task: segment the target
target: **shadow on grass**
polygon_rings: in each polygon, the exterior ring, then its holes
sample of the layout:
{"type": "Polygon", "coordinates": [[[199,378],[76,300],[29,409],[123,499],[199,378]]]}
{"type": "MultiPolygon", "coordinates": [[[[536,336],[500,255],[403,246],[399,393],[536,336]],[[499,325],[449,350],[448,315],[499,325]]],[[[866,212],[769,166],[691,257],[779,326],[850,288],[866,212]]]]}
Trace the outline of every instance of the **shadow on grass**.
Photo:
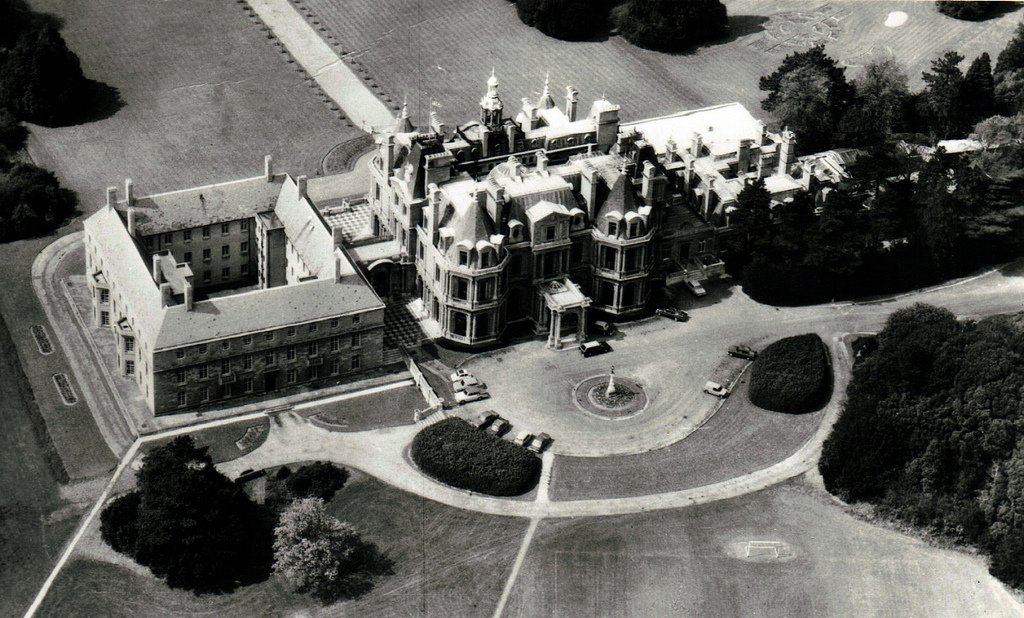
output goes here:
{"type": "Polygon", "coordinates": [[[111,117],[124,107],[125,103],[122,98],[118,89],[105,83],[90,79],[86,79],[83,88],[83,99],[86,103],[81,113],[69,121],[66,126],[72,126],[99,121],[111,117]]]}

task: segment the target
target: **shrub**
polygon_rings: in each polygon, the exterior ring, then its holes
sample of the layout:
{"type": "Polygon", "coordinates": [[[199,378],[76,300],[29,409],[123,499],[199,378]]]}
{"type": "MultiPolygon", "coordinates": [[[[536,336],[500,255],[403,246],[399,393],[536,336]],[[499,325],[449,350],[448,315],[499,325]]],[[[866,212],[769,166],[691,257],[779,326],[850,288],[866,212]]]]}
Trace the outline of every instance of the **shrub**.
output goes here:
{"type": "Polygon", "coordinates": [[[520,495],[530,490],[538,482],[541,460],[527,450],[473,427],[462,419],[449,418],[424,429],[414,437],[411,449],[412,459],[424,472],[448,485],[496,496],[520,495]]]}
{"type": "Polygon", "coordinates": [[[600,27],[607,17],[609,8],[606,1],[599,0],[519,0],[516,4],[517,14],[524,24],[537,27],[541,32],[554,38],[570,41],[588,40],[596,35],[600,27]]]}
{"type": "Polygon", "coordinates": [[[298,499],[309,498],[319,498],[325,502],[329,502],[336,492],[344,486],[349,477],[348,471],[328,462],[316,462],[302,467],[294,473],[286,476],[286,484],[289,491],[298,499]]]}
{"type": "Polygon", "coordinates": [[[101,538],[116,551],[123,554],[131,556],[135,554],[138,535],[137,517],[141,496],[138,492],[133,491],[114,500],[101,513],[101,538]]]}
{"type": "Polygon", "coordinates": [[[757,358],[752,369],[749,392],[752,403],[768,410],[792,413],[803,413],[819,409],[824,403],[831,387],[831,372],[826,349],[818,334],[807,334],[783,339],[768,346],[757,358]]]}
{"type": "Polygon", "coordinates": [[[729,28],[726,8],[720,0],[630,0],[619,22],[620,33],[632,44],[648,49],[670,52],[679,52],[728,34],[729,28]]]}
{"type": "Polygon", "coordinates": [[[956,19],[972,21],[978,21],[986,19],[995,13],[997,9],[1001,9],[1002,2],[978,1],[948,0],[939,0],[935,3],[939,12],[956,19]]]}

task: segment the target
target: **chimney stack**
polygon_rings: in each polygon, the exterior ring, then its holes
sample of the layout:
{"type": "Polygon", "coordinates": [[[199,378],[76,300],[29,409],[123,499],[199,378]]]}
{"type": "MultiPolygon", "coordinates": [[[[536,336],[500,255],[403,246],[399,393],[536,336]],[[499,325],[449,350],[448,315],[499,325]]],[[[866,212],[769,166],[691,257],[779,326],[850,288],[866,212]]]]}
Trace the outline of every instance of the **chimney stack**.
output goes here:
{"type": "Polygon", "coordinates": [[[566,105],[566,115],[568,118],[569,122],[574,122],[577,120],[578,106],[578,91],[572,86],[567,86],[566,105]]]}
{"type": "Polygon", "coordinates": [[[783,130],[781,135],[782,141],[779,151],[778,168],[778,174],[783,175],[787,174],[790,168],[795,161],[795,145],[796,137],[794,132],[790,131],[788,127],[783,130]]]}
{"type": "Polygon", "coordinates": [[[117,201],[117,187],[108,187],[106,193],[106,206],[111,207],[111,208],[115,206],[117,201]]]}
{"type": "Polygon", "coordinates": [[[162,307],[170,306],[173,302],[173,294],[172,287],[170,283],[161,283],[160,286],[161,299],[162,307]]]}
{"type": "Polygon", "coordinates": [[[737,156],[737,175],[742,175],[747,173],[749,169],[751,148],[753,140],[744,138],[740,140],[737,156]]]}
{"type": "Polygon", "coordinates": [[[271,155],[267,154],[264,158],[265,178],[267,182],[272,182],[274,178],[273,167],[273,160],[271,155]]]}
{"type": "Polygon", "coordinates": [[[647,160],[643,165],[641,191],[641,195],[648,205],[652,203],[654,199],[655,187],[654,178],[655,180],[655,166],[651,161],[647,160]]]}
{"type": "Polygon", "coordinates": [[[135,199],[133,187],[133,181],[129,178],[125,179],[125,184],[126,202],[127,206],[132,207],[135,203],[135,199]]]}
{"type": "Polygon", "coordinates": [[[133,206],[129,206],[127,212],[127,220],[128,232],[132,237],[136,237],[136,208],[133,206]]]}
{"type": "Polygon", "coordinates": [[[546,177],[548,174],[548,158],[543,150],[537,153],[537,171],[546,177]]]}
{"type": "Polygon", "coordinates": [[[185,306],[187,311],[192,311],[194,307],[194,286],[190,277],[185,282],[184,296],[185,306]]]}
{"type": "Polygon", "coordinates": [[[702,137],[699,132],[694,132],[693,137],[691,149],[692,153],[695,158],[700,158],[703,146],[702,137]]]}
{"type": "Polygon", "coordinates": [[[301,175],[296,178],[296,182],[298,194],[299,199],[307,199],[307,178],[305,175],[301,175]]]}
{"type": "Polygon", "coordinates": [[[154,280],[158,285],[164,282],[161,264],[162,257],[159,253],[152,256],[152,276],[154,280]]]}

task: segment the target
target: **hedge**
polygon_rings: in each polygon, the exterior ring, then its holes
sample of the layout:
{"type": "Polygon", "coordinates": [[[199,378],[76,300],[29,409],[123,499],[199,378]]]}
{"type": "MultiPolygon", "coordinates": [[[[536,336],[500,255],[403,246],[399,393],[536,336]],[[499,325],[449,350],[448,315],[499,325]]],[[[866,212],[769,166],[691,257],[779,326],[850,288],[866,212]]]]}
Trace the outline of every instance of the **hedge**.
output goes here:
{"type": "Polygon", "coordinates": [[[806,334],[780,340],[770,345],[761,352],[753,365],[749,393],[751,402],[759,407],[777,412],[798,413],[810,412],[821,408],[827,400],[831,389],[832,377],[827,351],[820,337],[815,334],[806,334]]]}
{"type": "Polygon", "coordinates": [[[416,435],[411,445],[411,457],[423,472],[448,485],[494,496],[511,496],[525,493],[534,487],[539,479],[540,459],[529,451],[474,427],[460,418],[448,418],[425,428],[416,435]]]}

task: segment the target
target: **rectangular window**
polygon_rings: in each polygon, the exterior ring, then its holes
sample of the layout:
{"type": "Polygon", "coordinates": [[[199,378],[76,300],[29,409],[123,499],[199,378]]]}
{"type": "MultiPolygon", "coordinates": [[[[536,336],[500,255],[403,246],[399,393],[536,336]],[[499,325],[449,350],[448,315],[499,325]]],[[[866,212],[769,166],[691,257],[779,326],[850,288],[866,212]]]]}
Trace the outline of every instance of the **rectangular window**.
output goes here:
{"type": "Polygon", "coordinates": [[[545,236],[547,241],[553,241],[555,238],[555,226],[548,226],[545,232],[545,236]]]}
{"type": "Polygon", "coordinates": [[[436,282],[440,280],[440,267],[435,265],[434,277],[435,281],[436,282]]]}
{"type": "Polygon", "coordinates": [[[184,384],[186,380],[186,369],[178,369],[176,372],[176,382],[179,384],[184,384]]]}
{"type": "Polygon", "coordinates": [[[185,252],[184,255],[184,262],[188,264],[191,264],[192,260],[192,252],[185,252]]]}
{"type": "Polygon", "coordinates": [[[361,338],[360,333],[357,332],[352,334],[351,339],[351,345],[353,348],[357,348],[361,347],[361,338]]]}
{"type": "Polygon", "coordinates": [[[355,355],[351,357],[351,368],[354,370],[358,370],[361,365],[361,359],[360,355],[355,355]]]}
{"type": "Polygon", "coordinates": [[[183,241],[186,242],[190,242],[191,240],[191,230],[185,230],[182,232],[183,236],[183,241]]]}
{"type": "Polygon", "coordinates": [[[133,352],[135,349],[135,338],[127,335],[124,339],[124,346],[125,352],[133,352]]]}
{"type": "Polygon", "coordinates": [[[571,250],[571,264],[574,266],[578,266],[582,260],[582,245],[578,243],[572,245],[571,250]]]}
{"type": "Polygon", "coordinates": [[[203,273],[203,279],[204,283],[210,283],[212,279],[212,274],[210,270],[204,270],[203,273]]]}
{"type": "Polygon", "coordinates": [[[221,375],[227,375],[231,373],[231,365],[230,360],[225,359],[221,361],[221,375]]]}
{"type": "Polygon", "coordinates": [[[223,267],[222,270],[221,275],[222,279],[229,279],[230,277],[230,267],[223,267]]]}
{"type": "Polygon", "coordinates": [[[135,361],[131,360],[125,360],[125,371],[126,375],[135,375],[135,361]]]}
{"type": "Polygon", "coordinates": [[[209,375],[209,366],[205,363],[198,366],[199,379],[207,379],[209,375]]]}
{"type": "Polygon", "coordinates": [[[289,327],[287,330],[287,336],[290,337],[294,337],[296,333],[296,328],[294,327],[289,327]]]}
{"type": "Polygon", "coordinates": [[[100,303],[105,304],[109,303],[110,294],[108,289],[100,289],[100,303]]]}
{"type": "Polygon", "coordinates": [[[221,231],[222,235],[228,235],[230,232],[230,223],[224,223],[222,224],[221,225],[221,231]]]}
{"type": "Polygon", "coordinates": [[[469,281],[460,277],[452,277],[452,293],[455,299],[468,300],[469,288],[469,281]]]}
{"type": "Polygon", "coordinates": [[[165,245],[169,245],[173,243],[173,233],[167,233],[165,234],[164,235],[164,243],[165,245]]]}
{"type": "Polygon", "coordinates": [[[337,328],[339,324],[339,320],[336,318],[334,318],[330,320],[330,327],[333,328],[337,328]]]}
{"type": "Polygon", "coordinates": [[[288,346],[286,353],[287,360],[291,361],[295,360],[296,356],[296,351],[295,346],[288,346]]]}
{"type": "Polygon", "coordinates": [[[459,250],[459,265],[462,266],[468,265],[469,261],[469,251],[459,250]]]}
{"type": "Polygon", "coordinates": [[[318,379],[320,376],[320,372],[321,366],[318,365],[309,367],[309,379],[318,379]]]}
{"type": "Polygon", "coordinates": [[[243,231],[247,231],[249,227],[249,221],[246,219],[244,219],[240,221],[240,229],[243,231]]]}
{"type": "Polygon", "coordinates": [[[207,402],[210,398],[210,391],[208,386],[203,386],[199,389],[200,399],[203,402],[207,402]]]}
{"type": "Polygon", "coordinates": [[[272,332],[266,332],[264,336],[266,341],[272,341],[274,338],[274,333],[272,332]]]}
{"type": "Polygon", "coordinates": [[[249,243],[247,242],[242,242],[240,245],[240,252],[243,254],[247,254],[249,250],[249,243]]]}
{"type": "Polygon", "coordinates": [[[223,340],[221,343],[222,349],[226,350],[230,350],[231,344],[230,340],[223,340]]]}
{"type": "Polygon", "coordinates": [[[177,394],[177,403],[179,407],[185,406],[187,402],[187,396],[185,391],[179,391],[177,394]]]}
{"type": "Polygon", "coordinates": [[[244,336],[242,340],[243,344],[247,346],[252,344],[252,336],[248,335],[244,336]]]}
{"type": "Polygon", "coordinates": [[[211,249],[207,248],[205,248],[202,253],[203,259],[204,261],[208,261],[211,260],[211,249]]]}
{"type": "Polygon", "coordinates": [[[335,358],[330,361],[330,368],[331,374],[336,374],[340,373],[341,366],[340,359],[335,358]]]}
{"type": "MultiPolygon", "coordinates": [[[[175,352],[177,360],[178,359],[183,359],[185,356],[185,350],[183,349],[177,349],[175,352]]],[[[127,348],[127,343],[126,346],[127,348]]]]}
{"type": "Polygon", "coordinates": [[[151,237],[146,237],[144,240],[145,247],[148,249],[152,249],[153,245],[153,238],[151,237]]]}
{"type": "Polygon", "coordinates": [[[198,347],[198,351],[201,355],[207,353],[207,344],[203,343],[205,344],[200,344],[198,347]]]}
{"type": "Polygon", "coordinates": [[[253,367],[253,356],[250,354],[244,357],[243,362],[243,368],[246,370],[251,370],[253,367]]]}
{"type": "Polygon", "coordinates": [[[202,231],[203,238],[206,239],[210,238],[210,226],[203,226],[202,231]]]}
{"type": "Polygon", "coordinates": [[[274,365],[276,362],[276,355],[274,351],[268,351],[264,353],[265,360],[265,364],[270,365],[274,365]]]}
{"type": "Polygon", "coordinates": [[[352,324],[359,324],[361,321],[361,315],[356,314],[352,318],[352,324]]]}
{"type": "Polygon", "coordinates": [[[244,263],[240,265],[240,274],[244,276],[249,274],[249,265],[248,263],[244,263]]]}
{"type": "Polygon", "coordinates": [[[253,392],[253,378],[249,377],[243,378],[243,388],[244,392],[249,393],[253,392]]]}
{"type": "Polygon", "coordinates": [[[110,317],[108,311],[101,311],[101,326],[110,326],[110,317]]]}
{"type": "Polygon", "coordinates": [[[629,224],[629,238],[633,238],[639,235],[639,223],[634,221],[629,224]]]}
{"type": "Polygon", "coordinates": [[[308,356],[316,356],[318,353],[318,342],[310,342],[308,345],[308,356]]]}
{"type": "Polygon", "coordinates": [[[297,381],[297,369],[291,368],[286,371],[287,382],[293,383],[297,381]]]}
{"type": "Polygon", "coordinates": [[[612,221],[608,221],[607,226],[608,232],[606,233],[610,236],[617,236],[617,223],[612,221]]]}
{"type": "Polygon", "coordinates": [[[340,337],[334,337],[331,339],[330,348],[331,352],[337,352],[340,348],[340,337]]]}
{"type": "Polygon", "coordinates": [[[223,245],[222,248],[221,252],[222,258],[226,258],[230,257],[230,245],[223,245]]]}

